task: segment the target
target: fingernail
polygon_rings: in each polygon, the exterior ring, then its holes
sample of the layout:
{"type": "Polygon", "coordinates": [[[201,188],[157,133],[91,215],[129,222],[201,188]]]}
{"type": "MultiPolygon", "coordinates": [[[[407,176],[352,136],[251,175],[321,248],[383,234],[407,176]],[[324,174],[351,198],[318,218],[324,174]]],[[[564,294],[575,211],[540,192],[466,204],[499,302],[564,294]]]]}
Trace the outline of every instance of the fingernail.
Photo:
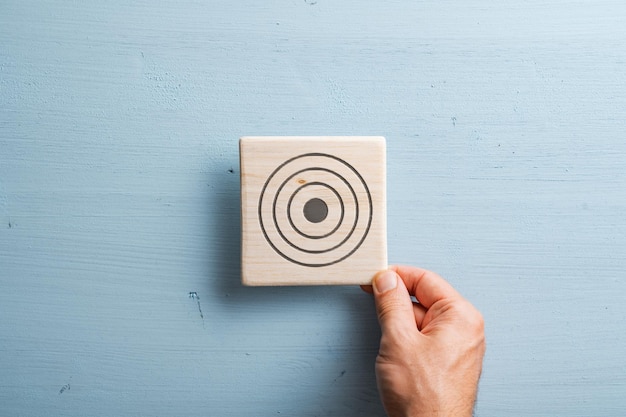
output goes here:
{"type": "Polygon", "coordinates": [[[391,271],[385,271],[377,276],[375,280],[374,285],[378,293],[384,293],[392,289],[396,288],[397,284],[397,276],[395,272],[391,271]]]}

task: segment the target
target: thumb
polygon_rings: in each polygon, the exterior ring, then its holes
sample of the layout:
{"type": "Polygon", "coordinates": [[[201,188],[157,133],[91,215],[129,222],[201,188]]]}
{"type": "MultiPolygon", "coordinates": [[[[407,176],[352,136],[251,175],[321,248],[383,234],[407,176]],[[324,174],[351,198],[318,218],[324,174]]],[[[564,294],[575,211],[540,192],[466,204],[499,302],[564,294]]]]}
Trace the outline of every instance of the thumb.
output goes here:
{"type": "Polygon", "coordinates": [[[397,335],[405,334],[416,331],[416,327],[411,298],[403,281],[394,271],[388,270],[379,273],[374,279],[373,284],[373,290],[377,313],[380,326],[383,333],[393,337],[397,335]]]}

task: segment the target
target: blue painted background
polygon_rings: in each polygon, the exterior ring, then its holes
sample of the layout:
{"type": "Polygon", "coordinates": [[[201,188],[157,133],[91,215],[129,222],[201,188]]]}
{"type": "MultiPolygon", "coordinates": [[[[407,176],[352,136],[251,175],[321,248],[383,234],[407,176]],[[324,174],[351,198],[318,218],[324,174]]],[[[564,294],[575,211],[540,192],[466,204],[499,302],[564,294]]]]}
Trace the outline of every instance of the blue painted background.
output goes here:
{"type": "Polygon", "coordinates": [[[379,334],[371,297],[352,287],[244,288],[239,283],[239,204],[238,137],[244,135],[384,135],[388,138],[389,260],[420,265],[442,273],[485,314],[488,345],[476,414],[483,416],[558,416],[622,415],[626,409],[626,119],[626,8],[621,1],[358,1],[13,1],[0,2],[0,414],[8,416],[147,416],[382,416],[373,371],[379,334]]]}

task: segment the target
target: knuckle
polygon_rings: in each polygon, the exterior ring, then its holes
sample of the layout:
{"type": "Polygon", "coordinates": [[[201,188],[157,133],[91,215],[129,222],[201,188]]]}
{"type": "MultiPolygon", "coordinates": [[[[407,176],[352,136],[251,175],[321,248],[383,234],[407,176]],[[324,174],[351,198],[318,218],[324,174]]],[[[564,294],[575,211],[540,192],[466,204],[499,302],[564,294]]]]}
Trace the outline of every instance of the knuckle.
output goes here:
{"type": "Polygon", "coordinates": [[[390,314],[392,314],[396,311],[402,308],[402,303],[397,298],[393,297],[389,297],[385,298],[379,299],[377,304],[378,314],[381,318],[390,314]]]}
{"type": "Polygon", "coordinates": [[[473,312],[474,313],[470,314],[469,320],[470,324],[473,329],[481,331],[481,332],[484,331],[484,317],[479,311],[474,308],[472,308],[473,312]]]}
{"type": "Polygon", "coordinates": [[[462,319],[467,329],[477,334],[484,334],[484,317],[468,300],[464,300],[455,306],[455,309],[459,315],[462,319]]]}

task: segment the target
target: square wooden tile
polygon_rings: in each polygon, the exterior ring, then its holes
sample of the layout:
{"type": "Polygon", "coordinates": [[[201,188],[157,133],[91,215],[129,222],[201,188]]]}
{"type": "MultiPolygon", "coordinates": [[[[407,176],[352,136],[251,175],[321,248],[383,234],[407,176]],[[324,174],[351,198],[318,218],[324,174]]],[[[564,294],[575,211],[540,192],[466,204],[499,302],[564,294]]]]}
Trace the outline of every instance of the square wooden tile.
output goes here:
{"type": "Polygon", "coordinates": [[[386,205],[386,162],[385,139],[381,137],[242,137],[240,141],[242,236],[242,280],[245,285],[326,285],[369,284],[377,271],[387,268],[386,205]]]}

